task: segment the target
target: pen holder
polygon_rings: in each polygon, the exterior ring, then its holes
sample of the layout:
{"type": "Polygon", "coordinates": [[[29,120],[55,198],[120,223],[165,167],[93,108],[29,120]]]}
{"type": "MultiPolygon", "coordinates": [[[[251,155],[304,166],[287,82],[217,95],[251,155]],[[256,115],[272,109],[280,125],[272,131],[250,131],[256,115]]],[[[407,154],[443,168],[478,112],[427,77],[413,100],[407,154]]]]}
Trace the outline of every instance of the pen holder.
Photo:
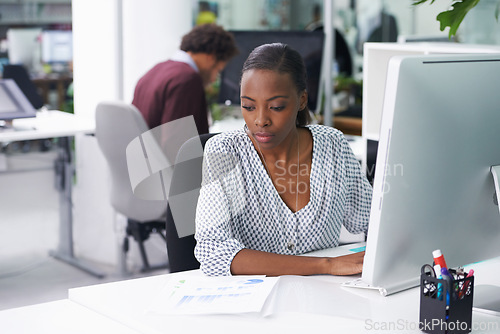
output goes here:
{"type": "MultiPolygon", "coordinates": [[[[420,283],[420,319],[419,326],[422,331],[428,333],[440,333],[444,334],[459,333],[467,333],[471,332],[472,312],[474,281],[474,276],[459,279],[455,279],[450,282],[444,279],[439,279],[422,273],[420,283]]],[[[455,277],[455,271],[450,269],[450,273],[455,277]]]]}

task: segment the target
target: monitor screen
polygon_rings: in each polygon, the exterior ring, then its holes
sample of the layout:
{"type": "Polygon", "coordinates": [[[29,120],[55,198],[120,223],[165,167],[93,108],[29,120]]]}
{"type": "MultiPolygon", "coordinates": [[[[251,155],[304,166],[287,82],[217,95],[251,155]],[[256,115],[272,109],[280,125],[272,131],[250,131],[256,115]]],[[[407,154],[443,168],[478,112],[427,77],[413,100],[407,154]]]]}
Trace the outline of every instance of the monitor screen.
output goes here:
{"type": "Polygon", "coordinates": [[[36,111],[13,80],[11,79],[4,79],[0,81],[0,120],[7,121],[19,118],[34,117],[36,116],[36,111]]]}
{"type": "Polygon", "coordinates": [[[432,250],[441,249],[449,266],[454,267],[500,256],[500,214],[493,175],[490,167],[500,165],[500,95],[497,90],[500,85],[500,54],[480,55],[458,55],[445,55],[397,56],[390,59],[388,71],[378,152],[373,196],[362,279],[367,284],[378,287],[383,287],[388,294],[418,285],[421,265],[432,262],[432,250]]]}
{"type": "Polygon", "coordinates": [[[256,47],[263,44],[278,42],[287,44],[300,53],[305,63],[308,79],[307,84],[309,109],[314,112],[317,107],[324,39],[324,33],[321,31],[312,32],[306,31],[231,31],[235,38],[236,43],[240,53],[229,61],[221,75],[221,80],[219,97],[218,102],[223,103],[240,104],[240,80],[242,67],[246,59],[252,50],[256,47]]]}
{"type": "Polygon", "coordinates": [[[42,33],[42,61],[45,63],[67,63],[73,60],[73,46],[72,31],[53,30],[49,30],[42,33]]]}

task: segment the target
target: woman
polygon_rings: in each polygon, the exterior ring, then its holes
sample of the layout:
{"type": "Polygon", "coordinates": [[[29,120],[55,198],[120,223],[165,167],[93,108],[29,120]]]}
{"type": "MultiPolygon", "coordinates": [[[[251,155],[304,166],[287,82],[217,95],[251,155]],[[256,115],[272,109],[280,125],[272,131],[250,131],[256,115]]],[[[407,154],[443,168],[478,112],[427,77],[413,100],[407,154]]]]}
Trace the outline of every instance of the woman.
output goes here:
{"type": "Polygon", "coordinates": [[[296,256],[310,251],[337,246],[342,223],[353,234],[367,231],[372,190],[342,133],[332,128],[319,125],[308,125],[309,113],[307,106],[306,75],[304,64],[300,54],[283,43],[275,43],[258,46],[248,57],[243,67],[241,81],[241,106],[246,125],[244,130],[224,133],[210,139],[205,146],[203,181],[196,214],[195,254],[204,273],[211,276],[244,274],[287,275],[306,275],[319,274],[348,275],[361,273],[364,252],[336,258],[324,258],[296,256]]]}

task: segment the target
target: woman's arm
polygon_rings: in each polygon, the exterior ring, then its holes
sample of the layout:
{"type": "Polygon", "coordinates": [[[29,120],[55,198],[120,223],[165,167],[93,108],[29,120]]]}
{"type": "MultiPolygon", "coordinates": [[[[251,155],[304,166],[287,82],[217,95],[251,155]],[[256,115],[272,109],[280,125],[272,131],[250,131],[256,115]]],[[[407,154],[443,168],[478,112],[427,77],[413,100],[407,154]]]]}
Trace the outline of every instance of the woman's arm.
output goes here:
{"type": "Polygon", "coordinates": [[[363,265],[364,252],[361,252],[333,258],[323,257],[293,256],[295,255],[283,255],[247,249],[241,249],[233,259],[230,267],[232,275],[253,275],[257,274],[270,276],[289,275],[310,275],[319,274],[342,275],[351,275],[361,273],[363,265]]]}

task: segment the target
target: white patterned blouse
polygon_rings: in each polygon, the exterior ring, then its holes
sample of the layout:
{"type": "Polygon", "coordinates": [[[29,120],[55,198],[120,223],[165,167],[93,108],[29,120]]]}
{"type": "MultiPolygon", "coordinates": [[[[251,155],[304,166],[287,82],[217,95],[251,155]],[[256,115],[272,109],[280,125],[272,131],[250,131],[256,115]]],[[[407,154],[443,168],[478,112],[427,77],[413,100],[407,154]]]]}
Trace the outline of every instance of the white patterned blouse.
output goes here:
{"type": "Polygon", "coordinates": [[[203,181],[196,212],[196,240],[195,255],[201,265],[201,270],[208,276],[231,275],[230,266],[234,257],[240,250],[245,248],[280,254],[296,255],[316,250],[338,246],[338,240],[342,223],[350,233],[366,232],[368,228],[372,189],[343,134],[334,128],[318,125],[310,125],[306,127],[311,132],[313,140],[313,152],[310,179],[310,199],[307,205],[295,213],[291,211],[281,198],[259,157],[258,153],[247,134],[242,130],[223,133],[213,137],[206,143],[203,167],[203,181]]]}

